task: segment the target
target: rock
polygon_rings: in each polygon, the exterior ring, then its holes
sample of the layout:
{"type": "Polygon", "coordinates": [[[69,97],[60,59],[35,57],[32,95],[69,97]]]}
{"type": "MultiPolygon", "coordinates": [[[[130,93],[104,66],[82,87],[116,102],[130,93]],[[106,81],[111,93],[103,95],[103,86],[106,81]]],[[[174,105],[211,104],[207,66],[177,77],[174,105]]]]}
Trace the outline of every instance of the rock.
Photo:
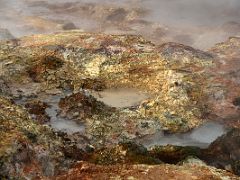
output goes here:
{"type": "Polygon", "coordinates": [[[10,93],[10,89],[7,84],[4,80],[0,78],[0,95],[9,95],[10,93]]]}
{"type": "Polygon", "coordinates": [[[71,135],[68,134],[63,132],[59,132],[56,134],[62,138],[65,143],[65,147],[63,149],[64,157],[76,160],[82,160],[86,157],[84,156],[88,156],[88,153],[92,153],[94,150],[94,146],[91,145],[89,139],[85,136],[84,136],[79,133],[75,133],[71,135]]]}
{"type": "Polygon", "coordinates": [[[237,105],[240,92],[239,83],[240,74],[239,67],[240,63],[239,59],[240,37],[233,37],[226,41],[227,42],[220,43],[213,47],[209,52],[215,56],[214,65],[211,69],[212,78],[211,83],[208,88],[207,92],[209,99],[207,104],[211,107],[211,111],[210,115],[215,119],[219,119],[229,126],[233,127],[238,128],[240,127],[239,118],[240,114],[240,110],[237,105]],[[215,94],[212,98],[211,94],[215,94]]]}
{"type": "Polygon", "coordinates": [[[62,27],[63,30],[72,30],[77,29],[77,28],[74,23],[70,22],[63,24],[62,27]]]}
{"type": "Polygon", "coordinates": [[[207,164],[203,161],[195,157],[190,156],[186,158],[186,159],[179,163],[180,164],[182,165],[185,164],[197,165],[202,166],[207,166],[207,164]]]}
{"type": "Polygon", "coordinates": [[[151,148],[150,153],[153,157],[157,158],[166,163],[175,164],[179,163],[179,162],[183,161],[187,158],[191,156],[198,157],[201,155],[201,149],[197,147],[185,147],[168,145],[166,146],[156,146],[151,148]]]}
{"type": "Polygon", "coordinates": [[[67,178],[76,179],[97,179],[101,180],[110,179],[136,179],[140,180],[153,179],[158,179],[162,180],[167,179],[180,179],[182,180],[187,179],[192,180],[219,179],[225,178],[228,179],[237,179],[239,178],[225,171],[216,169],[217,168],[195,165],[187,164],[180,166],[164,164],[158,165],[138,165],[140,164],[132,165],[121,165],[121,164],[109,166],[97,165],[89,163],[83,162],[79,162],[78,164],[67,172],[54,178],[58,180],[63,180],[67,178]]]}
{"type": "Polygon", "coordinates": [[[38,57],[38,64],[37,64],[34,66],[33,66],[28,70],[27,71],[29,75],[30,79],[31,77],[34,82],[40,82],[44,80],[42,79],[49,81],[54,81],[55,76],[51,74],[51,71],[54,71],[62,67],[63,66],[63,62],[61,58],[50,55],[48,56],[43,56],[38,57]]]}
{"type": "MultiPolygon", "coordinates": [[[[84,137],[80,135],[57,135],[51,128],[35,123],[21,106],[17,106],[5,98],[0,97],[0,122],[1,143],[0,153],[2,176],[30,176],[36,172],[41,176],[52,175],[63,169],[67,169],[72,161],[83,160],[89,160],[91,155],[93,162],[104,162],[137,163],[157,163],[161,160],[167,162],[178,163],[190,155],[199,156],[199,149],[191,147],[163,147],[151,152],[135,145],[123,144],[119,142],[131,142],[138,138],[164,131],[170,133],[177,133],[186,132],[197,127],[211,117],[222,121],[230,127],[240,127],[238,100],[240,90],[239,85],[239,54],[240,42],[239,38],[231,38],[226,42],[217,45],[206,53],[184,45],[175,43],[169,43],[157,46],[139,36],[125,35],[109,35],[85,33],[77,31],[66,31],[54,34],[36,35],[25,37],[15,41],[0,41],[0,55],[1,75],[5,92],[9,87],[14,97],[24,98],[31,103],[26,107],[35,114],[43,116],[46,106],[40,102],[32,102],[40,95],[47,97],[58,92],[64,95],[68,92],[73,93],[62,98],[59,104],[60,112],[57,106],[53,112],[62,116],[80,123],[84,123],[85,128],[84,137]],[[132,88],[152,95],[133,107],[122,107],[114,108],[107,105],[90,95],[92,90],[99,91],[113,88],[132,88]],[[18,173],[26,168],[30,168],[29,172],[18,173]],[[26,151],[26,153],[22,153],[17,150],[26,151]],[[33,154],[31,159],[28,154],[33,154]],[[16,155],[18,160],[14,162],[16,155]]],[[[191,170],[185,179],[196,179],[195,174],[199,174],[203,179],[219,177],[215,168],[201,166],[199,169],[189,165],[175,166],[162,165],[153,166],[143,165],[147,168],[159,169],[164,174],[169,171],[163,168],[177,169],[177,175],[182,175],[184,170],[191,170]]],[[[217,158],[221,165],[238,173],[238,164],[235,150],[230,160],[224,156],[224,143],[216,143],[223,155],[217,158]],[[227,163],[222,165],[224,159],[227,163]]],[[[141,169],[141,165],[130,165],[130,170],[134,168],[141,169]]],[[[229,147],[237,147],[237,142],[233,140],[229,147]]],[[[221,175],[234,176],[219,169],[221,175]]],[[[112,166],[114,172],[123,172],[115,169],[122,166],[112,166]]],[[[94,166],[98,171],[104,168],[103,166],[94,166]]],[[[90,173],[93,166],[86,163],[82,163],[90,166],[90,173]]],[[[92,12],[94,6],[88,6],[92,12]]],[[[216,156],[204,156],[210,159],[216,156]]],[[[227,153],[233,150],[227,148],[227,153]]],[[[63,7],[55,7],[63,10],[63,7]]],[[[6,95],[9,99],[12,95],[6,95]]],[[[91,173],[91,177],[97,174],[91,173]]],[[[77,173],[80,169],[75,169],[77,173]]]]}
{"type": "MultiPolygon", "coordinates": [[[[4,66],[4,76],[11,77],[10,81],[17,83],[28,81],[29,85],[36,83],[40,86],[40,90],[44,92],[59,89],[70,89],[77,93],[71,96],[71,100],[62,100],[62,116],[69,116],[69,119],[74,119],[81,122],[86,122],[88,135],[96,138],[105,137],[111,142],[114,136],[118,138],[118,143],[121,138],[127,138],[131,139],[149,134],[156,133],[159,129],[171,132],[185,132],[202,124],[212,108],[216,103],[213,106],[207,99],[214,94],[221,99],[223,94],[213,93],[215,88],[209,90],[209,85],[212,84],[211,69],[215,64],[213,55],[190,47],[175,43],[168,43],[159,47],[137,36],[117,36],[83,33],[78,31],[62,32],[54,35],[35,35],[34,41],[27,37],[21,39],[21,45],[10,51],[3,48],[1,57],[10,56],[8,59],[9,64],[4,66]],[[150,92],[153,96],[134,108],[111,110],[106,107],[103,103],[98,103],[90,98],[77,99],[79,90],[83,89],[88,91],[95,90],[100,91],[106,88],[119,88],[134,88],[140,91],[150,92]],[[146,128],[142,128],[141,124],[147,121],[150,125],[146,128]]],[[[7,48],[11,48],[13,46],[10,41],[7,48]]],[[[219,92],[225,89],[220,89],[219,92]]]]}
{"type": "Polygon", "coordinates": [[[59,103],[59,106],[62,112],[61,113],[62,115],[66,115],[68,119],[84,121],[87,118],[89,118],[96,114],[106,113],[109,111],[113,111],[113,108],[111,108],[96,100],[93,96],[85,94],[84,92],[79,92],[77,93],[76,93],[61,99],[59,103]]]}
{"type": "Polygon", "coordinates": [[[43,176],[51,176],[57,173],[57,171],[66,167],[68,163],[64,159],[62,148],[64,145],[63,141],[58,137],[55,134],[51,129],[45,126],[40,125],[36,123],[32,120],[27,112],[21,107],[14,104],[7,99],[0,96],[0,148],[0,178],[5,177],[8,179],[31,178],[35,178],[43,176]]]}
{"type": "Polygon", "coordinates": [[[34,101],[30,102],[27,102],[25,105],[25,106],[30,114],[35,116],[34,117],[33,119],[34,119],[41,124],[42,124],[46,123],[50,121],[50,117],[47,115],[45,111],[48,106],[46,103],[39,101],[34,101]]]}
{"type": "Polygon", "coordinates": [[[220,137],[210,145],[208,149],[204,152],[203,159],[209,163],[211,165],[213,165],[218,168],[226,169],[230,169],[236,174],[240,175],[240,148],[240,130],[238,129],[233,129],[225,135],[224,135],[220,137]],[[231,168],[227,167],[230,166],[231,168]]]}
{"type": "Polygon", "coordinates": [[[233,100],[233,105],[236,106],[240,106],[240,97],[238,97],[233,100]]]}
{"type": "Polygon", "coordinates": [[[98,164],[107,165],[120,164],[159,164],[162,162],[161,161],[150,154],[145,147],[139,144],[137,144],[133,142],[123,142],[111,148],[104,148],[94,152],[92,154],[88,159],[88,161],[98,164]]]}

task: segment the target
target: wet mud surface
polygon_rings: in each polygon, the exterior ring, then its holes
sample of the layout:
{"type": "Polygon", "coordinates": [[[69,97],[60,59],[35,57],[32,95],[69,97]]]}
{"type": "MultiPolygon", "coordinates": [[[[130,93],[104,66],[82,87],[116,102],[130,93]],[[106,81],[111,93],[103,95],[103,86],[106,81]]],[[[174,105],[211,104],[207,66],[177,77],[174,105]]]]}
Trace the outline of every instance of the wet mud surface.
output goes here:
{"type": "Polygon", "coordinates": [[[156,134],[152,136],[141,138],[143,139],[136,140],[140,143],[149,148],[150,148],[155,145],[159,145],[163,146],[166,145],[187,146],[194,146],[202,148],[206,148],[219,137],[223,135],[229,131],[222,124],[215,122],[206,122],[206,123],[195,129],[190,132],[181,134],[165,134],[162,132],[156,134]]]}
{"type": "Polygon", "coordinates": [[[113,107],[120,108],[135,106],[139,105],[141,102],[149,98],[151,96],[146,93],[140,91],[136,89],[124,88],[120,88],[118,89],[107,89],[103,91],[95,92],[92,93],[94,97],[96,97],[98,100],[103,102],[108,105],[113,107]]]}
{"type": "MultiPolygon", "coordinates": [[[[160,145],[161,146],[169,145],[182,146],[193,146],[201,148],[206,148],[219,137],[228,132],[230,128],[225,127],[222,123],[210,121],[205,123],[199,127],[190,131],[186,133],[180,133],[170,134],[163,131],[159,131],[152,135],[147,135],[141,138],[136,138],[135,141],[143,145],[147,148],[160,145]]],[[[18,104],[26,107],[32,104],[28,105],[28,101],[27,99],[31,100],[35,99],[35,102],[41,102],[46,104],[43,110],[38,108],[35,112],[29,111],[33,118],[37,120],[37,114],[41,111],[47,118],[48,121],[44,122],[51,127],[56,131],[64,132],[70,135],[76,133],[80,135],[85,135],[85,130],[86,126],[83,119],[79,121],[74,121],[74,116],[78,116],[78,113],[73,113],[73,117],[63,116],[61,112],[61,107],[59,107],[59,104],[62,99],[70,97],[78,93],[74,93],[70,91],[63,91],[62,93],[56,94],[43,94],[37,95],[33,98],[21,98],[15,101],[18,104]]],[[[116,88],[114,89],[107,89],[103,91],[95,91],[83,90],[82,92],[87,96],[91,95],[98,100],[103,103],[111,107],[120,109],[125,108],[131,108],[139,106],[143,102],[147,100],[151,96],[147,94],[136,89],[124,88],[116,88]]],[[[149,126],[146,123],[145,126],[149,126]]]]}

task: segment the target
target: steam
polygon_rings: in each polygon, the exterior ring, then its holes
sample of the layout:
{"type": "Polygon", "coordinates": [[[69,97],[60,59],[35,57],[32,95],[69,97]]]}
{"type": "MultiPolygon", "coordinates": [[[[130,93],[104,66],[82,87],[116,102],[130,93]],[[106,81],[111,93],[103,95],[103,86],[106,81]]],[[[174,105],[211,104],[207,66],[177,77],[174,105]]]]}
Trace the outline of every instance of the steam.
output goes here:
{"type": "Polygon", "coordinates": [[[151,12],[150,18],[161,23],[172,25],[176,27],[186,26],[213,26],[220,25],[225,22],[230,21],[238,21],[240,16],[239,7],[240,9],[240,2],[237,0],[211,0],[213,1],[205,0],[200,0],[202,1],[196,0],[159,0],[161,1],[153,0],[143,0],[143,4],[148,7],[151,12]]]}
{"type": "Polygon", "coordinates": [[[110,33],[119,34],[139,34],[144,36],[148,39],[158,44],[170,41],[182,43],[201,49],[206,49],[218,42],[223,41],[230,36],[235,36],[240,35],[240,1],[238,0],[155,0],[114,0],[110,1],[104,0],[44,0],[40,1],[32,0],[2,0],[0,3],[0,28],[8,29],[15,37],[20,37],[26,35],[38,33],[49,33],[64,30],[65,24],[73,23],[76,27],[85,31],[110,33]]]}

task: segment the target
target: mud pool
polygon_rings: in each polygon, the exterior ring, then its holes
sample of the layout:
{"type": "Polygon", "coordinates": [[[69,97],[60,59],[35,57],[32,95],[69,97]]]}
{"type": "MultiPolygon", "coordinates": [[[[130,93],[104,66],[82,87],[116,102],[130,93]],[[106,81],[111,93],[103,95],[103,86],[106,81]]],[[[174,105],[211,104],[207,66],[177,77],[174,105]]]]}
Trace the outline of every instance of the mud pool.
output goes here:
{"type": "MultiPolygon", "coordinates": [[[[149,148],[156,145],[166,145],[189,146],[194,146],[202,148],[206,148],[214,141],[220,136],[227,133],[227,128],[224,127],[224,125],[217,122],[210,121],[205,123],[201,126],[191,131],[186,133],[170,134],[166,134],[161,131],[153,135],[148,135],[142,138],[135,139],[138,143],[142,144],[146,147],[149,148]]],[[[72,94],[69,92],[59,94],[51,95],[39,95],[38,100],[46,103],[50,106],[46,109],[46,113],[50,118],[50,122],[46,123],[57,131],[67,132],[68,134],[79,133],[84,135],[85,129],[85,125],[77,123],[75,121],[64,118],[59,115],[60,110],[58,106],[60,99],[72,94]]],[[[103,91],[97,92],[91,92],[87,91],[83,91],[88,94],[92,94],[95,98],[101,101],[110,106],[118,108],[125,108],[138,105],[143,101],[150,97],[150,95],[144,92],[142,92],[136,89],[124,88],[117,89],[108,89],[103,91]]],[[[19,104],[24,105],[26,100],[20,99],[22,100],[15,101],[19,104]]]]}
{"type": "MultiPolygon", "coordinates": [[[[50,121],[46,124],[48,125],[54,129],[54,130],[59,131],[65,132],[69,134],[77,133],[83,134],[85,130],[85,126],[83,124],[79,124],[74,121],[59,116],[59,108],[58,104],[61,98],[65,97],[66,96],[70,94],[68,93],[64,93],[62,94],[50,95],[42,94],[37,97],[37,100],[39,100],[46,103],[49,107],[45,109],[46,114],[50,117],[50,121]]],[[[24,106],[28,100],[31,100],[28,98],[24,98],[16,100],[15,101],[16,103],[20,105],[24,106]]]]}
{"type": "Polygon", "coordinates": [[[93,92],[92,95],[100,101],[101,101],[110,106],[118,108],[122,108],[127,107],[139,105],[143,100],[145,100],[150,97],[150,95],[144,92],[142,92],[136,89],[126,88],[121,88],[117,89],[109,89],[99,92],[93,92]]]}
{"type": "Polygon", "coordinates": [[[83,124],[79,124],[74,121],[63,118],[62,117],[58,115],[59,109],[58,104],[60,100],[60,99],[64,97],[64,95],[55,95],[44,101],[49,104],[50,107],[46,109],[46,112],[47,114],[51,119],[49,123],[50,126],[54,129],[58,131],[62,131],[70,134],[75,133],[77,132],[82,134],[85,130],[85,126],[83,124]]]}
{"type": "Polygon", "coordinates": [[[194,146],[202,148],[206,148],[214,141],[219,137],[226,133],[227,133],[227,129],[222,124],[215,122],[206,122],[206,123],[199,127],[191,131],[191,132],[179,134],[165,134],[161,132],[158,133],[150,136],[147,136],[141,139],[136,140],[142,144],[148,148],[149,148],[155,145],[167,145],[188,146],[194,146]]]}

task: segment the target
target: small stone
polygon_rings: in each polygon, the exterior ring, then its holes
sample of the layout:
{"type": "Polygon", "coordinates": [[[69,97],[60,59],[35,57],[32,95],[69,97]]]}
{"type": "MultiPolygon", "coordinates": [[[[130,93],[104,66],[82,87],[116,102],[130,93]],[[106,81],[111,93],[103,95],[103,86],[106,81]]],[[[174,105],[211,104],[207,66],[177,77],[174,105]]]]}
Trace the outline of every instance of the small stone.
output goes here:
{"type": "Polygon", "coordinates": [[[79,112],[75,112],[73,115],[73,117],[78,117],[80,113],[79,112]]]}
{"type": "Polygon", "coordinates": [[[90,153],[94,152],[95,148],[95,147],[89,144],[88,144],[85,149],[87,153],[90,153]]]}

